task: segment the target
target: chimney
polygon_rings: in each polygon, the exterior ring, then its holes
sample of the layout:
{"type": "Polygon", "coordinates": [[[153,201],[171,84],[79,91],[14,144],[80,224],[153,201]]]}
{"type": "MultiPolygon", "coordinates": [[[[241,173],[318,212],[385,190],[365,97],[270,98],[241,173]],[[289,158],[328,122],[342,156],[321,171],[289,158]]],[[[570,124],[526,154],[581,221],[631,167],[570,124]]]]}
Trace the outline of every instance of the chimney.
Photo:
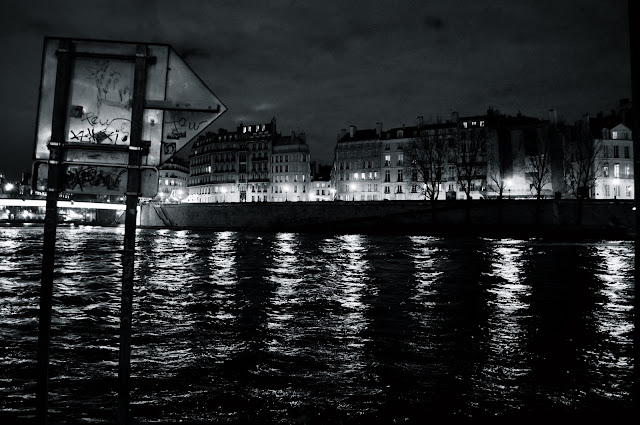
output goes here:
{"type": "Polygon", "coordinates": [[[295,141],[296,137],[296,135],[294,131],[291,131],[291,140],[292,142],[295,141]]]}
{"type": "Polygon", "coordinates": [[[377,122],[376,125],[376,135],[379,137],[381,137],[382,133],[382,124],[381,122],[377,122]]]}
{"type": "Polygon", "coordinates": [[[555,125],[556,124],[558,123],[557,116],[557,111],[554,109],[550,109],[549,112],[549,119],[550,123],[555,125]]]}
{"type": "Polygon", "coordinates": [[[457,123],[459,119],[459,115],[458,112],[454,111],[452,111],[451,115],[451,119],[453,123],[457,123]]]}
{"type": "Polygon", "coordinates": [[[354,138],[355,137],[356,127],[357,126],[351,125],[349,127],[349,132],[350,138],[354,138]]]}
{"type": "Polygon", "coordinates": [[[423,116],[418,116],[417,120],[418,126],[419,127],[425,126],[424,125],[424,120],[423,116]]]}
{"type": "Polygon", "coordinates": [[[347,133],[346,129],[344,128],[343,127],[340,131],[339,135],[338,136],[338,140],[340,140],[344,138],[347,133]]]}

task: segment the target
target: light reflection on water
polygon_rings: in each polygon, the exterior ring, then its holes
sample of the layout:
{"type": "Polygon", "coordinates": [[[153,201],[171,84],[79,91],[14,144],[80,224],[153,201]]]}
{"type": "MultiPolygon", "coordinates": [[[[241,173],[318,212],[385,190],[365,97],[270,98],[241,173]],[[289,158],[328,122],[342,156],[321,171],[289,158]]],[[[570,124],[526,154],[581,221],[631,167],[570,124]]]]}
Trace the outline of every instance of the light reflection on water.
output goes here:
{"type": "MultiPolygon", "coordinates": [[[[633,244],[624,242],[554,243],[539,240],[451,239],[421,236],[311,235],[283,233],[200,232],[138,229],[135,273],[132,369],[132,415],[143,421],[223,421],[237,423],[382,423],[422,421],[425,417],[472,417],[534,412],[621,411],[628,407],[632,372],[633,244]]],[[[114,421],[117,402],[118,333],[123,229],[87,228],[59,229],[51,354],[50,415],[53,420],[114,421]]],[[[0,228],[0,398],[10,419],[32,416],[42,235],[39,228],[0,228]]]]}

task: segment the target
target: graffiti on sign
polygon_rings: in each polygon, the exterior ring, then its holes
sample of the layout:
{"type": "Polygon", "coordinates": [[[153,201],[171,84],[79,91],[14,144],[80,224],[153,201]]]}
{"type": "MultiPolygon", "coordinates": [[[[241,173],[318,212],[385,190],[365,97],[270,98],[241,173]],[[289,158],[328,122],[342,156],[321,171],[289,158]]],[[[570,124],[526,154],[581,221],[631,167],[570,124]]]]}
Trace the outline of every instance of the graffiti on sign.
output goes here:
{"type": "Polygon", "coordinates": [[[133,77],[134,69],[133,64],[114,60],[92,59],[76,59],[74,67],[74,76],[71,82],[70,109],[68,125],[68,142],[103,144],[112,145],[117,144],[128,144],[131,127],[131,114],[133,77]]]}
{"type": "Polygon", "coordinates": [[[106,191],[124,191],[124,184],[121,189],[121,184],[126,183],[123,178],[126,172],[126,168],[110,167],[88,166],[69,166],[66,171],[65,181],[66,189],[71,191],[82,192],[86,191],[91,192],[97,189],[106,189],[106,191]]]}
{"type": "MultiPolygon", "coordinates": [[[[104,195],[121,195],[125,194],[128,176],[126,167],[92,164],[63,164],[63,177],[61,191],[68,193],[104,195]]],[[[140,177],[140,196],[147,197],[152,197],[156,195],[158,186],[158,171],[153,167],[142,167],[140,177]]],[[[48,186],[48,164],[43,161],[35,161],[33,170],[32,185],[33,190],[46,191],[48,186]]]]}
{"type": "Polygon", "coordinates": [[[204,120],[192,113],[188,112],[181,112],[173,111],[173,112],[165,114],[164,125],[165,123],[165,138],[169,140],[176,140],[187,137],[187,132],[192,133],[201,131],[203,127],[207,125],[210,121],[204,120]]]}

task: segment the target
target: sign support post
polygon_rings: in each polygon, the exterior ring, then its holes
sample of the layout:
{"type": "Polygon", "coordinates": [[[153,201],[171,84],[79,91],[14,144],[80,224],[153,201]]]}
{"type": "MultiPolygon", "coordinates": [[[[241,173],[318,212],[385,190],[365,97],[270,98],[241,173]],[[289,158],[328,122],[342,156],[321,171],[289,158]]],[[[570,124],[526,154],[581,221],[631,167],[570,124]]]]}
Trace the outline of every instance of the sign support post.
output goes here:
{"type": "Polygon", "coordinates": [[[58,219],[57,204],[58,197],[61,186],[61,173],[62,145],[65,140],[66,115],[68,100],[68,90],[72,63],[71,50],[72,46],[69,40],[61,40],[57,52],[58,59],[52,120],[52,127],[49,158],[48,181],[44,230],[43,253],[40,295],[37,364],[36,420],[38,424],[47,424],[48,374],[50,337],[54,265],[56,232],[58,219]]]}
{"type": "Polygon", "coordinates": [[[125,425],[129,424],[129,402],[130,398],[129,389],[130,376],[131,338],[135,245],[138,197],[140,190],[142,150],[142,126],[144,110],[144,97],[146,88],[147,72],[147,46],[141,44],[137,46],[134,79],[134,91],[131,121],[131,136],[129,150],[128,178],[127,183],[125,219],[125,231],[123,251],[123,265],[120,326],[119,377],[119,398],[118,413],[120,424],[125,425]]]}
{"type": "Polygon", "coordinates": [[[130,420],[131,337],[134,281],[135,243],[139,197],[153,197],[157,194],[158,180],[157,167],[168,160],[227,109],[169,45],[123,42],[45,38],[34,155],[34,172],[47,166],[33,183],[37,187],[46,175],[47,199],[44,235],[39,318],[36,403],[36,418],[39,425],[47,424],[48,373],[56,233],[58,217],[58,198],[59,192],[126,196],[125,225],[122,258],[118,403],[117,413],[120,424],[128,425],[130,420]]]}

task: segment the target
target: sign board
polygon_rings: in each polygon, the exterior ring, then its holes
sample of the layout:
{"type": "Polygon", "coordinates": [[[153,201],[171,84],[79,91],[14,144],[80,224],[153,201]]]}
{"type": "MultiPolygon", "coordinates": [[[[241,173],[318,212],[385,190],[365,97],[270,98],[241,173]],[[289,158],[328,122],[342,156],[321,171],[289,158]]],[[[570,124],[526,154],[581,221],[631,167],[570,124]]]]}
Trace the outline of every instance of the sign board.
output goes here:
{"type": "MultiPolygon", "coordinates": [[[[123,196],[126,192],[127,184],[127,166],[120,166],[72,163],[63,163],[63,174],[61,190],[67,193],[78,194],[123,196]]],[[[154,167],[143,167],[141,171],[140,196],[152,198],[158,193],[158,170],[154,167]]],[[[48,166],[47,162],[36,161],[33,166],[32,185],[35,191],[47,191],[48,175],[48,166]]]]}
{"type": "MultiPolygon", "coordinates": [[[[73,61],[68,97],[68,109],[66,125],[66,139],[53,141],[64,144],[64,161],[121,165],[127,165],[131,121],[136,50],[136,43],[89,40],[71,40],[73,61]]],[[[142,165],[154,167],[161,165],[204,130],[227,109],[200,78],[190,68],[171,46],[163,44],[147,44],[147,51],[152,60],[147,69],[147,80],[144,102],[145,108],[142,126],[142,139],[148,147],[144,152],[142,165]]],[[[34,160],[48,160],[51,138],[57,66],[57,53],[61,38],[45,38],[34,156],[34,160]]]]}

